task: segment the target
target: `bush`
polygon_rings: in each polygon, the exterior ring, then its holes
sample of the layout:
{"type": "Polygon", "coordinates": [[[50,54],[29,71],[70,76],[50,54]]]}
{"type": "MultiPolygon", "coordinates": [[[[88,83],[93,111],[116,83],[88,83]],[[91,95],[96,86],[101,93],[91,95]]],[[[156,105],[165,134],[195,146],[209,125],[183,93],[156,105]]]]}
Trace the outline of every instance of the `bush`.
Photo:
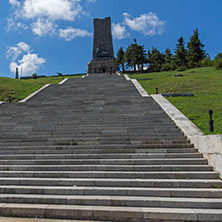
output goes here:
{"type": "Polygon", "coordinates": [[[213,62],[216,69],[222,69],[222,58],[218,58],[213,61],[215,62],[213,62]]]}
{"type": "Polygon", "coordinates": [[[195,68],[199,67],[198,63],[191,61],[188,62],[188,67],[191,68],[195,68]]]}
{"type": "Polygon", "coordinates": [[[180,72],[183,71],[187,70],[186,69],[183,65],[182,67],[178,67],[176,70],[180,72]]]}
{"type": "Polygon", "coordinates": [[[212,62],[210,58],[209,57],[205,57],[201,62],[201,66],[204,67],[208,67],[212,66],[212,62]]]}
{"type": "Polygon", "coordinates": [[[32,76],[35,80],[36,79],[38,78],[36,73],[33,73],[32,76]]]}
{"type": "Polygon", "coordinates": [[[175,70],[175,65],[172,63],[164,63],[162,66],[161,71],[171,71],[175,70]]]}

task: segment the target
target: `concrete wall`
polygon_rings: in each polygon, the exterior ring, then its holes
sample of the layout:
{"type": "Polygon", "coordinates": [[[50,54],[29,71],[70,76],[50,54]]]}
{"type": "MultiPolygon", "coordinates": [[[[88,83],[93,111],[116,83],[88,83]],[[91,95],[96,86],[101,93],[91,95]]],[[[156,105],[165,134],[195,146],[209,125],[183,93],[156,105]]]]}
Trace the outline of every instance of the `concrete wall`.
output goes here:
{"type": "Polygon", "coordinates": [[[213,166],[216,172],[217,171],[222,177],[222,135],[204,135],[202,131],[195,125],[183,114],[165,98],[161,95],[159,94],[157,95],[151,95],[153,98],[163,109],[176,124],[183,132],[185,135],[203,155],[208,160],[209,164],[213,166]]]}
{"type": "Polygon", "coordinates": [[[189,137],[190,141],[199,149],[200,153],[203,153],[204,157],[208,159],[209,164],[213,166],[216,171],[222,176],[222,135],[207,135],[203,136],[194,136],[189,137]]]}

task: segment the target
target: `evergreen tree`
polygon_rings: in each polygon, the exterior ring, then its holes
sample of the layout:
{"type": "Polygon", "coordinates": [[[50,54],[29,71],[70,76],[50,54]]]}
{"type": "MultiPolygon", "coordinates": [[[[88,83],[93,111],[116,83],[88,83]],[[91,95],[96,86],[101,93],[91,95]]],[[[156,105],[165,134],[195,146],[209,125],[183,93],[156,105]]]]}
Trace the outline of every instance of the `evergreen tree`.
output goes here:
{"type": "Polygon", "coordinates": [[[142,71],[143,71],[144,63],[146,63],[146,52],[144,48],[144,45],[138,45],[137,50],[136,57],[137,55],[137,62],[138,68],[142,71]]]}
{"type": "Polygon", "coordinates": [[[212,62],[210,57],[209,54],[206,54],[205,58],[203,60],[202,58],[201,65],[203,67],[209,67],[213,65],[213,62],[212,62]]]}
{"type": "Polygon", "coordinates": [[[124,55],[124,59],[126,63],[127,68],[134,66],[133,65],[134,56],[133,55],[133,44],[131,44],[131,46],[130,44],[126,50],[125,54],[124,55]]]}
{"type": "Polygon", "coordinates": [[[200,40],[199,37],[198,29],[197,29],[193,31],[193,34],[190,39],[190,43],[189,41],[187,45],[188,51],[188,57],[189,67],[193,68],[195,67],[199,67],[201,66],[201,62],[205,57],[205,53],[204,46],[200,40]]]}
{"type": "Polygon", "coordinates": [[[175,55],[174,59],[175,57],[175,62],[177,67],[182,67],[186,69],[187,67],[187,51],[184,45],[184,41],[183,37],[180,37],[177,41],[179,42],[176,45],[175,55]]]}
{"type": "Polygon", "coordinates": [[[143,71],[143,64],[145,63],[146,59],[146,53],[144,49],[144,46],[140,45],[138,45],[136,39],[134,39],[134,43],[133,43],[130,45],[128,47],[125,53],[125,62],[127,63],[127,67],[134,67],[134,71],[138,70],[135,68],[141,66],[143,71]]]}
{"type": "Polygon", "coordinates": [[[132,45],[132,53],[133,57],[132,55],[133,60],[134,72],[136,71],[136,66],[138,65],[139,61],[138,62],[139,58],[139,53],[138,55],[139,48],[139,44],[138,46],[137,41],[134,37],[134,41],[133,39],[134,43],[132,45]]]}
{"type": "Polygon", "coordinates": [[[213,62],[214,66],[218,69],[222,69],[222,52],[220,53],[218,53],[215,58],[213,62]]]}
{"type": "Polygon", "coordinates": [[[156,48],[153,47],[151,53],[149,49],[147,55],[148,55],[148,59],[147,60],[150,65],[149,66],[151,71],[153,72],[157,72],[161,71],[163,63],[164,63],[164,57],[162,53],[160,53],[160,51],[156,48]]]}
{"type": "Polygon", "coordinates": [[[124,51],[122,47],[120,47],[117,53],[117,57],[116,61],[115,61],[117,66],[121,66],[120,65],[122,66],[122,71],[125,72],[124,62],[125,63],[124,53],[125,55],[124,51]]]}
{"type": "Polygon", "coordinates": [[[161,71],[166,71],[175,70],[175,63],[173,58],[173,54],[171,53],[170,49],[167,48],[165,51],[164,58],[164,64],[162,66],[161,71]]]}

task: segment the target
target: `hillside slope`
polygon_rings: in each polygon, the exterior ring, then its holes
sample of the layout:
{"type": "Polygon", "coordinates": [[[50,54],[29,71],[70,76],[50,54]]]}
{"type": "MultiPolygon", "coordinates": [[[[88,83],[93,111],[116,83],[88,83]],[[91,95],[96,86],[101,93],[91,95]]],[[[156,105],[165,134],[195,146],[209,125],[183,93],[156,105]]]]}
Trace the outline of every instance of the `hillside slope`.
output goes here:
{"type": "Polygon", "coordinates": [[[190,92],[194,93],[194,97],[168,97],[169,101],[171,102],[182,112],[200,128],[205,134],[209,134],[208,125],[209,118],[208,111],[213,109],[213,117],[215,125],[215,130],[214,134],[222,134],[222,71],[211,67],[204,67],[202,68],[190,69],[182,72],[174,71],[154,73],[142,74],[138,74],[130,75],[131,78],[139,79],[138,80],[140,83],[146,90],[150,94],[156,93],[156,88],[158,88],[159,93],[175,93],[190,92]],[[176,74],[182,74],[184,77],[175,77],[176,74]]]}

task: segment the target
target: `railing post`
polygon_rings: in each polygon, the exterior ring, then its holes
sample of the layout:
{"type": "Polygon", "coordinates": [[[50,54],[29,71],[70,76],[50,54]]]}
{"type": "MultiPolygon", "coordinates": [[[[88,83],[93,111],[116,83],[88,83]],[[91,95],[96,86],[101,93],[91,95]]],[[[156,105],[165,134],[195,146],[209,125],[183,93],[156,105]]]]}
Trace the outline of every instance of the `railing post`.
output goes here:
{"type": "Polygon", "coordinates": [[[11,103],[12,101],[12,99],[10,95],[8,98],[8,102],[11,103]]]}
{"type": "Polygon", "coordinates": [[[214,131],[214,126],[213,125],[214,121],[212,119],[213,110],[209,110],[209,114],[210,118],[209,123],[209,131],[212,132],[214,131]]]}

